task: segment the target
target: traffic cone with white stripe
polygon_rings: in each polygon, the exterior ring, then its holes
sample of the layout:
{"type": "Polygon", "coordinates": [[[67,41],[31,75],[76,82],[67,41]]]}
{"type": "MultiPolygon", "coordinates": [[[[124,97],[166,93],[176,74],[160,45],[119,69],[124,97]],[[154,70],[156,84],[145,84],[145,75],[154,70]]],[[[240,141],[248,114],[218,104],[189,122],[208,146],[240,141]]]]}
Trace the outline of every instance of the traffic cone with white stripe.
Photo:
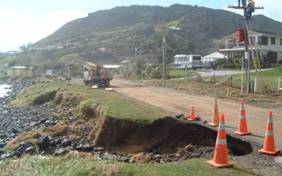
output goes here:
{"type": "Polygon", "coordinates": [[[242,136],[250,134],[248,131],[247,121],[246,114],[245,105],[245,101],[242,99],[241,98],[240,105],[240,109],[239,124],[238,131],[235,132],[237,135],[242,136]]]}
{"type": "Polygon", "coordinates": [[[198,119],[200,118],[196,116],[195,108],[192,106],[191,110],[190,115],[187,116],[187,120],[192,121],[200,120],[198,119]]]}
{"type": "Polygon", "coordinates": [[[209,125],[214,127],[218,126],[219,122],[219,113],[218,106],[217,97],[215,97],[213,110],[212,114],[211,123],[209,123],[209,125]]]}
{"type": "Polygon", "coordinates": [[[228,152],[226,136],[225,125],[224,115],[221,115],[220,118],[218,130],[216,144],[214,153],[213,160],[208,161],[209,164],[218,168],[232,167],[231,166],[233,165],[228,162],[228,152]]]}
{"type": "Polygon", "coordinates": [[[269,115],[266,127],[266,131],[264,140],[264,144],[263,149],[259,150],[260,154],[261,153],[272,155],[275,155],[279,153],[279,150],[275,148],[275,142],[273,128],[274,130],[273,125],[273,113],[271,112],[269,112],[269,115]]]}

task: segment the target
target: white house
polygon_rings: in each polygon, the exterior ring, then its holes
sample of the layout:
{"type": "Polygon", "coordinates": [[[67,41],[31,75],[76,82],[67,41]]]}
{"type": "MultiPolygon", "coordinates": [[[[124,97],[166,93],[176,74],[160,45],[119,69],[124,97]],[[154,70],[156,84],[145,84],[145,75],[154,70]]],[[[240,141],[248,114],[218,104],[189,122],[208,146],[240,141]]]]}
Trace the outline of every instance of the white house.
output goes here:
{"type": "Polygon", "coordinates": [[[216,62],[218,60],[223,60],[228,58],[227,56],[219,52],[216,52],[212,53],[203,57],[202,61],[203,63],[207,63],[216,62]]]}
{"type": "MultiPolygon", "coordinates": [[[[253,50],[254,54],[263,62],[271,63],[275,64],[282,63],[282,34],[278,34],[266,32],[250,31],[249,36],[251,40],[250,49],[253,50]]],[[[228,56],[228,58],[241,57],[244,55],[244,42],[240,43],[236,42],[236,33],[233,34],[224,38],[223,39],[225,43],[225,44],[224,48],[223,48],[218,51],[228,56]]]]}

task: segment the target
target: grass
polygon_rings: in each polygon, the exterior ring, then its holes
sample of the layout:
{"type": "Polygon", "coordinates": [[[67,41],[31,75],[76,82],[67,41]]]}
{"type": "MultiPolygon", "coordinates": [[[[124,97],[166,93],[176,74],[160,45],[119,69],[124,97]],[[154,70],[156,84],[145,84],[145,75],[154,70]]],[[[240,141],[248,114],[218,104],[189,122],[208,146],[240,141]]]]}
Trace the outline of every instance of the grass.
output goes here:
{"type": "MultiPolygon", "coordinates": [[[[277,90],[278,84],[278,80],[280,77],[282,81],[282,67],[279,68],[276,68],[271,70],[256,72],[251,73],[251,81],[254,82],[254,79],[257,78],[257,83],[259,87],[259,88],[266,87],[270,90],[277,90]]],[[[241,75],[239,74],[237,75],[233,75],[232,78],[232,85],[238,88],[240,88],[241,84],[241,75]]],[[[220,76],[216,78],[217,81],[222,82],[226,81],[226,80],[230,79],[231,76],[220,76]]],[[[282,83],[281,81],[281,85],[282,87],[282,83]]],[[[245,75],[244,78],[245,80],[245,75]]]]}
{"type": "Polygon", "coordinates": [[[184,78],[188,76],[197,76],[197,72],[191,70],[179,69],[173,69],[169,70],[169,77],[172,78],[184,78]]]}
{"type": "Polygon", "coordinates": [[[186,70],[181,70],[183,69],[179,70],[177,69],[173,69],[169,71],[169,74],[170,78],[180,78],[187,77],[188,73],[188,71],[186,70]]]}
{"type": "Polygon", "coordinates": [[[20,107],[21,106],[29,106],[33,105],[35,100],[39,97],[49,93],[52,92],[59,90],[59,86],[54,85],[56,84],[50,83],[38,83],[40,84],[35,84],[29,87],[22,92],[17,96],[16,100],[15,100],[10,103],[11,105],[20,107]]]}
{"type": "Polygon", "coordinates": [[[35,175],[46,176],[96,176],[100,175],[107,176],[192,176],[196,175],[207,176],[249,176],[253,174],[248,173],[237,168],[219,169],[214,168],[208,165],[205,159],[193,159],[185,161],[169,163],[165,164],[129,164],[117,162],[105,161],[98,161],[93,159],[93,157],[80,158],[73,155],[68,156],[60,157],[50,157],[34,156],[30,156],[17,160],[7,160],[0,163],[0,170],[1,176],[8,176],[12,175],[17,176],[31,176],[35,175]]]}
{"type": "Polygon", "coordinates": [[[83,100],[76,108],[81,108],[80,106],[84,104],[100,104],[105,111],[107,116],[124,119],[128,119],[144,121],[152,121],[163,117],[168,114],[158,108],[151,106],[139,101],[125,97],[115,92],[111,92],[100,89],[94,89],[83,86],[75,85],[71,85],[61,82],[48,81],[50,82],[43,82],[37,83],[26,89],[17,96],[16,100],[12,101],[10,105],[17,106],[28,106],[33,105],[35,100],[47,93],[47,94],[55,90],[63,92],[67,92],[68,94],[75,95],[79,94],[83,100]]]}
{"type": "Polygon", "coordinates": [[[256,73],[251,74],[254,76],[269,78],[282,78],[282,67],[278,67],[280,68],[276,68],[272,70],[264,71],[256,73]]]}

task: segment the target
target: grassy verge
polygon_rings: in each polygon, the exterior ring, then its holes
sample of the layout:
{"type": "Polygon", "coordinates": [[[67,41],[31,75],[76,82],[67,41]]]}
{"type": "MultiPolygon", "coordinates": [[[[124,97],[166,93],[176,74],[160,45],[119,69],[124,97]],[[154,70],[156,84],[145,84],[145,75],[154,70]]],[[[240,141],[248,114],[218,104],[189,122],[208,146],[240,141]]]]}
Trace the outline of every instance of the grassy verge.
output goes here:
{"type": "Polygon", "coordinates": [[[173,69],[169,70],[169,77],[172,78],[185,78],[189,76],[198,76],[198,73],[192,70],[178,69],[173,69]]]}
{"type": "Polygon", "coordinates": [[[185,70],[171,69],[173,70],[169,70],[169,77],[172,78],[180,78],[187,77],[189,71],[185,70]]]}
{"type": "Polygon", "coordinates": [[[97,104],[102,106],[107,116],[118,118],[145,121],[151,121],[165,116],[167,113],[159,109],[146,104],[136,100],[125,97],[115,92],[111,92],[100,89],[94,89],[82,86],[76,85],[70,85],[62,82],[47,81],[43,82],[37,83],[26,89],[17,96],[16,100],[12,101],[10,105],[17,106],[28,106],[36,104],[36,102],[45,102],[40,99],[53,99],[45,95],[53,95],[52,92],[56,91],[69,96],[65,98],[66,103],[71,102],[70,104],[79,111],[81,109],[92,104],[97,104]]]}
{"type": "MultiPolygon", "coordinates": [[[[262,88],[276,91],[278,86],[278,81],[279,77],[282,81],[282,67],[280,68],[276,68],[272,70],[271,70],[256,72],[251,73],[251,80],[253,83],[256,77],[257,81],[257,84],[261,90],[262,88]]],[[[226,81],[229,84],[235,87],[240,88],[241,84],[241,76],[239,73],[238,75],[228,76],[222,76],[216,77],[216,79],[218,82],[222,82],[226,81]]],[[[245,82],[245,75],[244,77],[244,84],[245,82]]],[[[282,86],[282,83],[281,84],[282,86]]]]}
{"type": "Polygon", "coordinates": [[[237,168],[221,169],[217,169],[212,167],[208,165],[204,159],[194,159],[181,162],[170,163],[164,164],[128,164],[116,162],[102,161],[97,161],[90,157],[82,158],[72,156],[58,157],[49,157],[33,156],[31,157],[26,157],[19,160],[11,160],[0,163],[1,176],[8,176],[12,175],[27,176],[33,175],[48,176],[55,176],[59,175],[64,176],[64,175],[71,176],[96,176],[100,175],[109,176],[175,176],[190,176],[194,175],[209,176],[250,176],[251,174],[243,171],[237,168]]]}

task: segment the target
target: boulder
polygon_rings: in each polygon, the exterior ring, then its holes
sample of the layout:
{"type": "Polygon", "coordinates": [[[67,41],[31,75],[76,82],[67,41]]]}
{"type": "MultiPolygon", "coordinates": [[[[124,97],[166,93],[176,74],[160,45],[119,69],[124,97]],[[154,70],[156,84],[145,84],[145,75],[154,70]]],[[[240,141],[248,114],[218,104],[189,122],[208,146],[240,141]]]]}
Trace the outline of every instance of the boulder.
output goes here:
{"type": "Polygon", "coordinates": [[[21,144],[15,151],[15,155],[19,157],[25,154],[29,154],[27,153],[31,154],[35,152],[35,146],[34,148],[33,144],[29,143],[23,143],[25,144],[21,144]]]}
{"type": "Polygon", "coordinates": [[[6,143],[2,142],[0,142],[0,149],[5,147],[6,145],[6,143]]]}
{"type": "Polygon", "coordinates": [[[40,149],[40,150],[44,150],[47,149],[50,143],[50,139],[49,136],[41,136],[37,139],[37,143],[40,149]]]}

